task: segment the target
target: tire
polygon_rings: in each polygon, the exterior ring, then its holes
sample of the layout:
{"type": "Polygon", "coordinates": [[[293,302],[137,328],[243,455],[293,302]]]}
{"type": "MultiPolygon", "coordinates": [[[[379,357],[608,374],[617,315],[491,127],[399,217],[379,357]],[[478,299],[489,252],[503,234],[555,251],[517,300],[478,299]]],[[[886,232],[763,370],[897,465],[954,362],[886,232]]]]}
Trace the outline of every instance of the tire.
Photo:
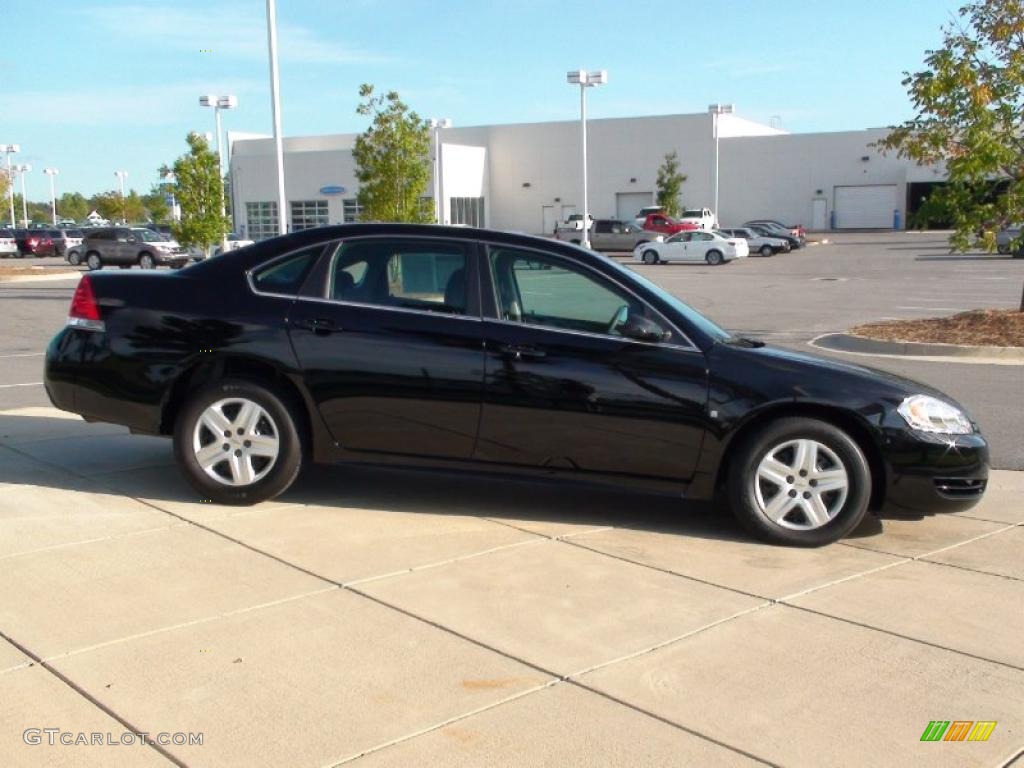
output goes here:
{"type": "Polygon", "coordinates": [[[717,266],[723,263],[724,259],[722,253],[716,250],[711,250],[706,255],[705,259],[708,265],[713,266],[717,266]]]}
{"type": "Polygon", "coordinates": [[[86,263],[90,271],[95,271],[103,268],[103,263],[99,253],[94,251],[88,253],[86,256],[86,263]]]}
{"type": "Polygon", "coordinates": [[[997,252],[1002,255],[1008,255],[1010,252],[1010,248],[1008,244],[998,244],[997,247],[997,252]]]}
{"type": "Polygon", "coordinates": [[[658,253],[652,249],[648,249],[642,252],[642,259],[644,263],[650,265],[654,265],[658,264],[659,260],[658,253]]]}
{"type": "Polygon", "coordinates": [[[67,261],[72,266],[78,266],[81,264],[82,260],[81,254],[77,251],[73,251],[68,254],[67,261]]]}
{"type": "Polygon", "coordinates": [[[772,256],[774,252],[772,247],[769,245],[765,245],[760,248],[760,253],[762,257],[768,257],[772,256]]]}
{"type": "Polygon", "coordinates": [[[156,265],[153,255],[147,252],[142,252],[138,258],[138,264],[141,269],[153,269],[156,265]]]}
{"type": "Polygon", "coordinates": [[[220,504],[249,505],[276,497],[290,487],[299,473],[303,462],[303,448],[298,429],[299,422],[291,406],[271,389],[253,382],[228,379],[198,390],[190,396],[178,415],[174,432],[174,452],[178,467],[188,481],[204,498],[220,504]],[[256,420],[241,425],[244,431],[238,435],[239,420],[246,418],[241,411],[245,404],[258,407],[256,420]],[[202,421],[204,415],[213,417],[214,421],[235,434],[226,437],[223,431],[213,432],[208,421],[202,421]],[[204,448],[207,461],[205,470],[200,463],[204,448]],[[253,447],[257,437],[262,438],[260,446],[253,447]],[[225,445],[229,446],[227,450],[217,450],[225,445]]]}
{"type": "Polygon", "coordinates": [[[827,422],[812,418],[788,417],[771,421],[744,440],[730,460],[727,482],[728,501],[736,518],[752,535],[769,543],[810,547],[820,546],[835,542],[856,528],[865,516],[871,495],[872,481],[866,458],[858,445],[846,432],[827,422]],[[799,446],[812,444],[817,458],[812,462],[810,450],[799,453],[799,446]],[[836,485],[835,489],[822,492],[814,489],[827,482],[836,485]],[[765,474],[780,478],[777,483],[765,478],[765,474]]]}

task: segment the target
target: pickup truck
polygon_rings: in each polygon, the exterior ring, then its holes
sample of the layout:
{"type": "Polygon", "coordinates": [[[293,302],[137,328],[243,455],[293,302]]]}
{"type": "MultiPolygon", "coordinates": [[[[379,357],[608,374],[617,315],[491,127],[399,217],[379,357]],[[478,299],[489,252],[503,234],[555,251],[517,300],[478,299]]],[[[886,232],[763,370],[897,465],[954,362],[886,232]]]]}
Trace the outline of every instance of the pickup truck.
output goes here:
{"type": "MultiPolygon", "coordinates": [[[[633,251],[639,244],[663,240],[662,235],[643,229],[632,222],[623,221],[615,219],[596,219],[591,222],[589,238],[592,249],[598,251],[633,251]]],[[[577,219],[568,226],[559,227],[555,234],[556,239],[581,244],[583,237],[582,220],[577,219]]]]}
{"type": "Polygon", "coordinates": [[[680,217],[680,221],[695,223],[699,229],[708,230],[715,229],[718,225],[716,216],[710,209],[706,208],[700,209],[688,209],[684,211],[680,217]]]}
{"type": "Polygon", "coordinates": [[[662,213],[651,213],[646,216],[642,225],[642,229],[652,232],[656,232],[666,235],[673,235],[679,232],[696,230],[700,227],[694,221],[682,221],[673,219],[662,213]]]}

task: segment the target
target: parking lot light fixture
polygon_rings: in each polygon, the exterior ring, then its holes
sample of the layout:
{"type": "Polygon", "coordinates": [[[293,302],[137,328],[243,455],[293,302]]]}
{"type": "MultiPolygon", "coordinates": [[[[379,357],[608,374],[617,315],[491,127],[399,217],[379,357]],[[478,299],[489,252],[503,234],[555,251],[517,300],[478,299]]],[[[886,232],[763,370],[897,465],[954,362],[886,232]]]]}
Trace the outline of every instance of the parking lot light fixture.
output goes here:
{"type": "Polygon", "coordinates": [[[14,208],[14,195],[13,170],[11,162],[11,154],[16,153],[20,151],[20,145],[14,144],[0,144],[0,150],[6,154],[6,159],[8,179],[10,183],[9,188],[9,202],[10,224],[12,228],[16,226],[14,208]]]}
{"type": "MultiPolygon", "coordinates": [[[[13,167],[13,171],[20,175],[23,213],[22,221],[24,227],[28,228],[29,222],[27,215],[27,206],[25,180],[25,174],[33,169],[30,164],[20,164],[13,167]]],[[[12,188],[13,186],[13,178],[12,180],[12,188]]]]}
{"type": "Polygon", "coordinates": [[[50,181],[52,220],[53,225],[56,226],[57,222],[57,215],[55,189],[55,181],[54,177],[59,174],[59,170],[55,168],[44,168],[43,171],[49,177],[50,181]]]}
{"type": "MultiPolygon", "coordinates": [[[[224,109],[232,109],[237,107],[238,103],[237,96],[231,95],[217,96],[208,94],[200,97],[199,102],[202,107],[213,107],[215,116],[216,143],[218,160],[218,175],[221,183],[220,210],[222,219],[226,217],[224,178],[224,161],[222,145],[222,132],[220,112],[224,109]]],[[[222,253],[227,251],[227,233],[222,232],[221,247],[222,253]]]]}
{"type": "Polygon", "coordinates": [[[427,123],[432,132],[433,154],[432,162],[434,211],[436,224],[443,224],[443,211],[440,154],[441,150],[439,131],[452,126],[452,122],[449,118],[437,119],[431,118],[427,123]]]}
{"type": "Polygon", "coordinates": [[[279,234],[283,235],[287,233],[287,221],[285,217],[285,204],[286,206],[283,154],[283,143],[280,106],[280,84],[277,49],[276,0],[266,0],[266,6],[268,37],[268,43],[273,131],[273,135],[275,143],[275,160],[277,175],[278,220],[279,234]]]}
{"type": "Polygon", "coordinates": [[[127,223],[126,220],[125,187],[125,180],[128,174],[128,172],[124,170],[118,170],[114,172],[119,181],[120,194],[122,205],[122,223],[127,223]]]}
{"type": "Polygon", "coordinates": [[[716,221],[720,221],[719,210],[719,116],[723,114],[732,114],[734,111],[734,105],[730,104],[716,104],[709,105],[708,110],[713,119],[714,159],[713,193],[714,205],[713,211],[716,221]]]}
{"type": "Polygon", "coordinates": [[[586,119],[586,88],[606,84],[608,79],[607,70],[587,71],[582,69],[567,72],[567,83],[580,86],[581,134],[582,196],[582,229],[581,244],[584,247],[590,248],[589,233],[589,217],[587,184],[587,142],[586,119]]]}

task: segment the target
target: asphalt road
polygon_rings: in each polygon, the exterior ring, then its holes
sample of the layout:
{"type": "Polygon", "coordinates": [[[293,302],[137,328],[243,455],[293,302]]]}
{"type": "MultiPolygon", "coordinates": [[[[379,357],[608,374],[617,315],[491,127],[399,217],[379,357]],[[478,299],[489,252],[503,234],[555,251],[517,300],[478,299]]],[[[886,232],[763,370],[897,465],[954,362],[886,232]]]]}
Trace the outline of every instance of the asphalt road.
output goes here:
{"type": "MultiPolygon", "coordinates": [[[[843,331],[859,323],[880,319],[938,316],[979,307],[1008,308],[1017,306],[1024,277],[1024,260],[990,255],[950,255],[941,233],[853,233],[833,237],[835,242],[769,258],[753,257],[714,268],[701,265],[635,265],[637,269],[728,329],[778,345],[827,355],[897,373],[932,385],[964,403],[981,426],[992,446],[993,467],[1024,470],[1024,366],[935,362],[877,356],[852,356],[812,349],[807,343],[819,334],[843,331]]],[[[0,283],[0,312],[5,330],[0,334],[0,409],[49,403],[40,382],[43,351],[49,339],[63,324],[75,280],[0,283]]],[[[60,261],[47,259],[31,262],[57,269],[60,261]]]]}

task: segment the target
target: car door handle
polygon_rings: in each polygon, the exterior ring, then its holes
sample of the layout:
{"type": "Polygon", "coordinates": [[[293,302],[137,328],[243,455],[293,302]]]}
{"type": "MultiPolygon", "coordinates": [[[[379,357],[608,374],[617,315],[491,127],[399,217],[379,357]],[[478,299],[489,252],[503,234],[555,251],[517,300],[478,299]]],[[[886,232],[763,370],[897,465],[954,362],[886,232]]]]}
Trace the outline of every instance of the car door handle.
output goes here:
{"type": "Polygon", "coordinates": [[[293,326],[311,331],[318,335],[327,335],[333,332],[342,330],[343,329],[328,318],[301,318],[292,321],[293,326]]]}
{"type": "Polygon", "coordinates": [[[511,357],[516,360],[523,359],[540,359],[546,356],[545,352],[529,345],[520,345],[508,344],[499,346],[499,351],[503,354],[511,357]]]}

